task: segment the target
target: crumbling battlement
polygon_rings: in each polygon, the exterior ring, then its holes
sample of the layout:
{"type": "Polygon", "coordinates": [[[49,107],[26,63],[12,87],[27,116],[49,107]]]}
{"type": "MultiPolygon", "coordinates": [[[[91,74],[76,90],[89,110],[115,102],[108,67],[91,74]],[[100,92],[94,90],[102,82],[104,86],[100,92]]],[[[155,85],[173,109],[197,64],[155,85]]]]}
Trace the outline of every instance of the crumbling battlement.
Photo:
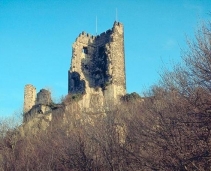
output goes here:
{"type": "Polygon", "coordinates": [[[83,32],[78,36],[73,44],[72,51],[72,57],[71,66],[68,72],[68,94],[84,94],[83,99],[79,102],[82,109],[87,112],[91,112],[95,111],[100,110],[106,106],[117,103],[121,96],[122,96],[126,93],[125,76],[124,48],[124,36],[123,25],[118,22],[114,22],[113,28],[99,35],[95,36],[83,32]]]}

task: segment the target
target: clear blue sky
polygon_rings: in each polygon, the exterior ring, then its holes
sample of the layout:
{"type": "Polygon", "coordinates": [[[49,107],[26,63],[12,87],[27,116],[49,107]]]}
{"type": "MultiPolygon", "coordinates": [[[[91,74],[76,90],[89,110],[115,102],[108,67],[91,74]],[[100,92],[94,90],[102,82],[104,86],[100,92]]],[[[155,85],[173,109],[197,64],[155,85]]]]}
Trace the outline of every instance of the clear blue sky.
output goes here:
{"type": "Polygon", "coordinates": [[[125,34],[126,79],[127,83],[127,92],[136,92],[141,93],[159,80],[159,73],[164,66],[169,67],[174,62],[180,62],[181,48],[186,48],[186,36],[193,38],[194,33],[201,22],[210,19],[211,5],[211,0],[103,0],[35,0],[0,0],[0,106],[0,116],[8,116],[12,114],[16,111],[21,112],[23,105],[23,101],[24,85],[29,83],[34,85],[38,91],[42,88],[51,88],[54,99],[58,99],[63,95],[67,95],[67,72],[70,65],[72,50],[71,45],[82,30],[95,35],[95,18],[98,17],[98,34],[111,28],[115,19],[116,7],[118,12],[118,20],[124,24],[125,34]]]}

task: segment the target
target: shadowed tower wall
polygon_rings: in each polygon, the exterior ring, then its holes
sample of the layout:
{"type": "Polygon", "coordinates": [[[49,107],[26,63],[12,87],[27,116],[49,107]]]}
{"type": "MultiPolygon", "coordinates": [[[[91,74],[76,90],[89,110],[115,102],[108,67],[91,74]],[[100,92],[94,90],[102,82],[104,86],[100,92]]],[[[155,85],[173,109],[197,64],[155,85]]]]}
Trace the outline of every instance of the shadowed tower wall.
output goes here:
{"type": "Polygon", "coordinates": [[[33,85],[27,84],[24,89],[24,113],[28,112],[35,104],[36,98],[36,89],[33,85]]]}
{"type": "Polygon", "coordinates": [[[93,36],[84,32],[79,35],[73,45],[71,66],[68,72],[68,94],[84,94],[83,99],[79,103],[82,109],[88,112],[98,112],[102,111],[105,107],[118,102],[121,96],[126,93],[126,89],[124,51],[124,33],[123,26],[120,22],[115,22],[112,28],[101,34],[97,36],[93,36]]]}

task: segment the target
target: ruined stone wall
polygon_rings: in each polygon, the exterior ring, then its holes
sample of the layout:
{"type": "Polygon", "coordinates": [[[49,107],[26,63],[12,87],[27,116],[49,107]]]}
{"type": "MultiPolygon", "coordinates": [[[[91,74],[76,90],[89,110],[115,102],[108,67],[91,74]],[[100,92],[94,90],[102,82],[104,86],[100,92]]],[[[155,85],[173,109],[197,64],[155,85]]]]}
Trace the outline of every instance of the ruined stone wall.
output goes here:
{"type": "Polygon", "coordinates": [[[52,102],[51,98],[51,94],[50,91],[49,91],[45,89],[41,89],[40,92],[37,93],[36,105],[37,104],[48,105],[52,102]]]}
{"type": "Polygon", "coordinates": [[[79,102],[81,107],[87,112],[98,112],[102,111],[105,106],[116,103],[122,95],[126,94],[125,79],[125,74],[124,51],[124,35],[123,26],[120,22],[115,22],[112,29],[105,32],[97,36],[93,36],[84,32],[81,33],[76,40],[73,45],[71,66],[68,72],[68,94],[77,94],[79,93],[84,94],[83,99],[79,102]]]}
{"type": "Polygon", "coordinates": [[[28,84],[25,86],[24,93],[24,116],[23,121],[25,122],[30,120],[35,117],[39,114],[46,114],[50,112],[51,110],[50,105],[52,102],[51,95],[50,91],[43,89],[41,89],[36,95],[36,88],[32,85],[28,84]]]}
{"type": "Polygon", "coordinates": [[[33,85],[27,84],[24,89],[24,113],[28,112],[35,104],[36,98],[36,89],[33,85]]]}

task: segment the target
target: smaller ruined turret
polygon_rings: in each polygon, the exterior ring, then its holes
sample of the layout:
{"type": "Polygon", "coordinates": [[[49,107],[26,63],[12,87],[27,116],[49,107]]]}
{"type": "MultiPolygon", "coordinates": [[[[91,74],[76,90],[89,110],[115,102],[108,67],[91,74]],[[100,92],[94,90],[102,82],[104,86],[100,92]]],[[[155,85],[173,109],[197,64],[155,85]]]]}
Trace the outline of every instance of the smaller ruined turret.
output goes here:
{"type": "Polygon", "coordinates": [[[45,89],[41,89],[40,92],[37,93],[36,104],[48,105],[52,102],[51,98],[51,94],[50,91],[49,91],[45,89]]]}

